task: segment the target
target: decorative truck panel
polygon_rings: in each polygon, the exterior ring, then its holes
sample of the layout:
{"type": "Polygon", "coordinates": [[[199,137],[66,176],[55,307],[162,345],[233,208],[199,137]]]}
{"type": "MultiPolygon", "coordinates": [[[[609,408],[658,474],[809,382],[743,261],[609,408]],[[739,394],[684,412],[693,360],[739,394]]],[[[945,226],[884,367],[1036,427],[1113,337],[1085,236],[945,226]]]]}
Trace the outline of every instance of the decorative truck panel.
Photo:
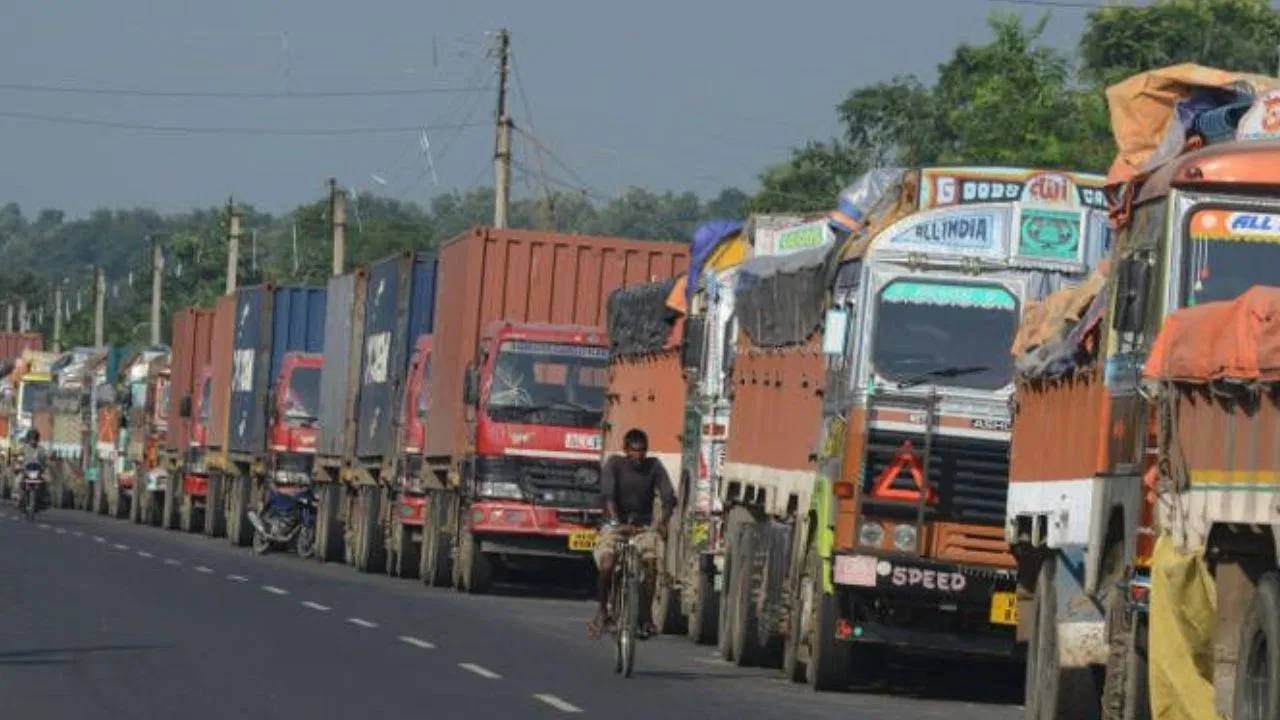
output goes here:
{"type": "Polygon", "coordinates": [[[1099,370],[1095,369],[1070,377],[1019,383],[1013,417],[1010,468],[1010,482],[1067,480],[1089,478],[1105,470],[1106,447],[1109,435],[1109,398],[1099,370]]]}
{"type": "Polygon", "coordinates": [[[449,241],[441,247],[437,304],[441,309],[434,332],[433,372],[430,382],[426,456],[434,458],[458,458],[467,450],[468,442],[462,397],[463,379],[467,365],[474,360],[482,328],[495,320],[604,328],[608,297],[617,288],[674,277],[688,268],[687,244],[559,234],[535,231],[476,228],[449,241]]]}
{"type": "Polygon", "coordinates": [[[320,458],[340,459],[353,457],[355,448],[355,423],[362,356],[364,312],[367,272],[362,268],[348,274],[333,277],[329,280],[326,297],[323,361],[319,407],[317,454],[320,458]]]}
{"type": "Polygon", "coordinates": [[[362,460],[376,463],[396,453],[401,402],[412,351],[418,337],[432,332],[435,316],[437,258],[427,253],[405,253],[370,264],[365,296],[363,344],[359,390],[356,453],[362,460]]]}
{"type": "Polygon", "coordinates": [[[207,430],[207,444],[210,449],[226,451],[228,442],[230,405],[233,363],[233,342],[235,333],[238,299],[235,294],[220,296],[215,307],[211,348],[212,377],[211,382],[211,410],[209,426],[207,430]]]}
{"type": "Polygon", "coordinates": [[[191,417],[182,417],[181,410],[184,400],[193,408],[198,390],[196,386],[202,369],[209,363],[214,321],[214,311],[206,308],[188,307],[174,314],[171,345],[172,351],[170,401],[167,409],[168,417],[167,449],[174,453],[184,453],[189,446],[191,438],[191,417]]]}

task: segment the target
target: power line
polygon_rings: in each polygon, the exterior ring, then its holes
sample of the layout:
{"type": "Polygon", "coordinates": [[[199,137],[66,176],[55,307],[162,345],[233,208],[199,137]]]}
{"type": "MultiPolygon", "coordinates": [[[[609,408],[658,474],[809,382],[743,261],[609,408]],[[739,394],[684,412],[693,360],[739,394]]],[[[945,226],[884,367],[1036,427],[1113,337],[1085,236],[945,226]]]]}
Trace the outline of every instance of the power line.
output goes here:
{"type": "Polygon", "coordinates": [[[286,92],[157,90],[101,87],[51,85],[27,83],[0,82],[0,90],[62,94],[164,98],[286,99],[346,98],[358,97],[414,96],[443,93],[475,93],[493,90],[489,86],[469,87],[443,87],[363,90],[356,89],[286,92]]]}
{"type": "Polygon", "coordinates": [[[0,117],[74,125],[170,133],[220,135],[299,136],[327,136],[414,133],[426,130],[432,131],[487,126],[487,123],[462,123],[431,126],[414,125],[410,126],[329,128],[283,128],[164,125],[123,122],[80,117],[11,111],[0,111],[0,117]]]}
{"type": "Polygon", "coordinates": [[[1024,6],[1079,9],[1101,9],[1106,6],[1097,3],[1081,2],[1070,0],[987,0],[988,2],[1024,6]]]}

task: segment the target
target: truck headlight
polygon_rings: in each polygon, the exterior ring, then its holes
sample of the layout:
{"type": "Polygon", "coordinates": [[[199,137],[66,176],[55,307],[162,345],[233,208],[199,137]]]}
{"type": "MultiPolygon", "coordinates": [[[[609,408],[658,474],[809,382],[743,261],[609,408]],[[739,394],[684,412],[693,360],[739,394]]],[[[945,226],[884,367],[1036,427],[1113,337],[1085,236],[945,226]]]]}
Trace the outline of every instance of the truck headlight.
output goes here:
{"type": "Polygon", "coordinates": [[[900,551],[907,552],[913,552],[917,550],[917,544],[918,536],[917,529],[914,525],[906,524],[899,524],[894,527],[893,534],[893,543],[895,548],[900,551]]]}
{"type": "Polygon", "coordinates": [[[512,499],[519,500],[523,499],[523,493],[519,484],[515,482],[495,480],[484,480],[479,483],[477,490],[479,496],[488,498],[503,499],[512,499]]]}
{"type": "Polygon", "coordinates": [[[877,522],[868,520],[863,521],[859,529],[859,540],[862,545],[870,547],[879,547],[882,545],[885,533],[883,526],[877,522]]]}

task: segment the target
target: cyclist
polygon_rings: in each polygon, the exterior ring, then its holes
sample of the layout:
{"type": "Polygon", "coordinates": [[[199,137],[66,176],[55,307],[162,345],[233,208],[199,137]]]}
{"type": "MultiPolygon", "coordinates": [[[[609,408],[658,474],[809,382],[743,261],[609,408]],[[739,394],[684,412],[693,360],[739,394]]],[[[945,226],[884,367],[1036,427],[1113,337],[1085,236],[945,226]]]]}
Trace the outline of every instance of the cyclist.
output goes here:
{"type": "Polygon", "coordinates": [[[633,538],[645,568],[645,581],[641,590],[639,637],[643,638],[653,634],[652,603],[660,543],[665,536],[668,522],[675,505],[675,495],[669,476],[660,462],[647,456],[648,437],[641,429],[630,429],[623,438],[624,456],[611,456],[604,465],[601,482],[606,523],[601,527],[594,555],[598,571],[598,613],[588,629],[594,637],[611,624],[609,603],[612,586],[616,544],[618,540],[620,522],[637,527],[633,538]],[[661,499],[661,512],[655,516],[654,507],[657,499],[661,499]]]}

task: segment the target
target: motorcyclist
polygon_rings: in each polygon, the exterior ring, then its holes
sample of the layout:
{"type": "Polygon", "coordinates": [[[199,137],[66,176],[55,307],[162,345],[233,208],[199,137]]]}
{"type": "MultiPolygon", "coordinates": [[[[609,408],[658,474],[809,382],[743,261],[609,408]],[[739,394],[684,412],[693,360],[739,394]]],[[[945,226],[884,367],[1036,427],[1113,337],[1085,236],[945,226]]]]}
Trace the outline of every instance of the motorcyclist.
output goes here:
{"type": "MultiPolygon", "coordinates": [[[[21,468],[24,473],[29,470],[35,470],[43,475],[47,457],[45,450],[40,445],[40,433],[33,428],[26,433],[20,452],[21,468]]],[[[21,482],[20,508],[24,502],[28,488],[26,482],[21,482]]]]}

